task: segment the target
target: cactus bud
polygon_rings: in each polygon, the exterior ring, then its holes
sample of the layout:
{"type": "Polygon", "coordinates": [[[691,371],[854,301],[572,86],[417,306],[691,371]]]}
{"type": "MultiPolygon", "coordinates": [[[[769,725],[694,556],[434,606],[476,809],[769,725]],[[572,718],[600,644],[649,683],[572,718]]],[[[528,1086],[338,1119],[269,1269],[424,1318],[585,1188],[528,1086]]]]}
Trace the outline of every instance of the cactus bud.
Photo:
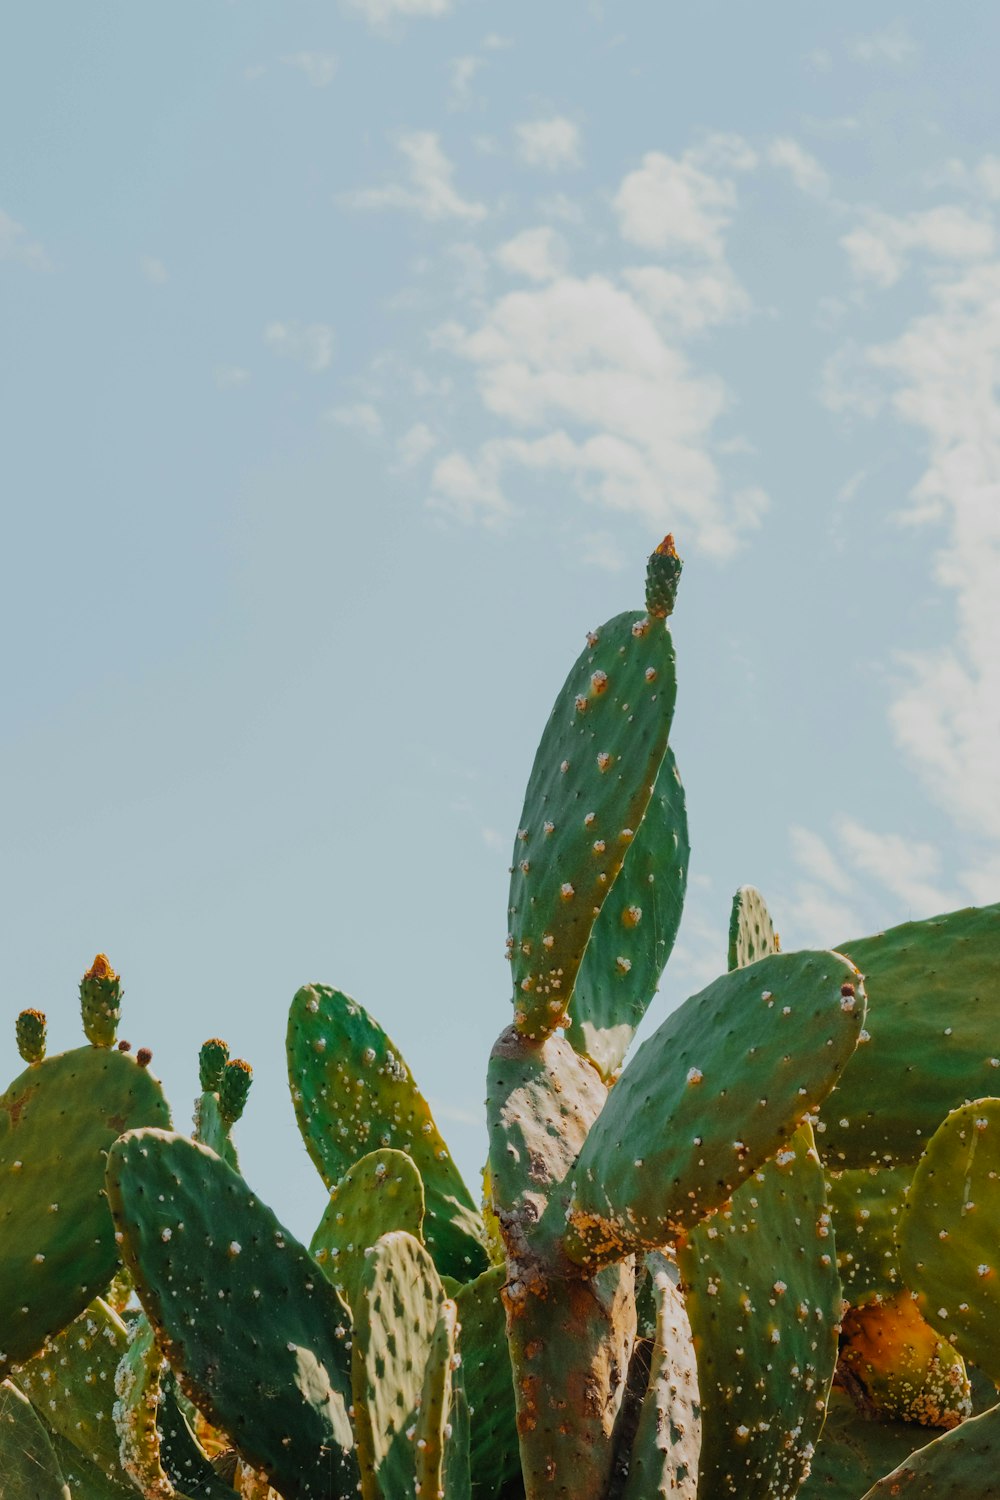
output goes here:
{"type": "Polygon", "coordinates": [[[151,1049],[144,1047],[140,1047],[136,1053],[136,1061],[140,1068],[147,1068],[151,1062],[153,1055],[151,1049]]]}
{"type": "Polygon", "coordinates": [[[224,1123],[229,1129],[239,1120],[245,1107],[251,1084],[253,1070],[249,1063],[241,1059],[235,1059],[228,1062],[222,1071],[219,1087],[219,1109],[224,1123]]]}
{"type": "Polygon", "coordinates": [[[679,580],[683,564],[677,553],[672,534],[668,534],[649,558],[647,568],[646,595],[646,605],[649,615],[654,618],[666,618],[673,612],[679,580]]]}
{"type": "Polygon", "coordinates": [[[201,1089],[206,1092],[215,1092],[219,1091],[222,1074],[230,1056],[228,1043],[219,1038],[211,1038],[202,1045],[199,1054],[199,1075],[201,1089]]]}
{"type": "Polygon", "coordinates": [[[16,1023],[16,1036],[18,1050],[23,1060],[28,1063],[35,1063],[43,1060],[46,1052],[46,1017],[40,1010],[29,1008],[24,1010],[18,1015],[16,1023]]]}
{"type": "Polygon", "coordinates": [[[94,1046],[109,1047],[114,1045],[121,1012],[121,988],[119,975],[113,970],[106,955],[99,953],[81,981],[80,991],[83,1026],[86,1037],[94,1046]]]}
{"type": "Polygon", "coordinates": [[[122,1039],[117,1044],[117,1048],[119,1052],[128,1053],[131,1051],[131,1044],[128,1040],[122,1039]]]}

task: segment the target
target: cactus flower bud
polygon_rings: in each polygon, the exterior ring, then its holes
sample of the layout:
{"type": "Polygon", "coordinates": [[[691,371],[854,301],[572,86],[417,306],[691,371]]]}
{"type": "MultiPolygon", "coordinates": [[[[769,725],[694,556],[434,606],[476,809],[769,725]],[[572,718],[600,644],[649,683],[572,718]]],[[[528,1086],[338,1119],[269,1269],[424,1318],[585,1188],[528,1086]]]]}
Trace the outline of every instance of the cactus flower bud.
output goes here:
{"type": "Polygon", "coordinates": [[[235,1059],[228,1062],[222,1071],[219,1087],[219,1110],[225,1125],[230,1128],[238,1121],[244,1111],[252,1080],[253,1069],[249,1063],[241,1059],[235,1059]]]}
{"type": "Polygon", "coordinates": [[[677,553],[672,534],[668,534],[649,558],[647,568],[646,595],[646,609],[652,618],[666,618],[673,612],[679,580],[683,564],[677,553]]]}
{"type": "Polygon", "coordinates": [[[85,1035],[93,1046],[110,1047],[115,1044],[117,1028],[121,1013],[121,990],[120,977],[113,969],[106,955],[99,952],[81,981],[80,990],[82,1016],[85,1035]]]}
{"type": "Polygon", "coordinates": [[[18,1016],[16,1023],[16,1035],[18,1050],[23,1060],[28,1063],[35,1063],[43,1060],[46,1052],[46,1018],[43,1012],[32,1008],[24,1009],[18,1016]]]}
{"type": "Polygon", "coordinates": [[[204,1042],[199,1053],[199,1075],[201,1089],[206,1092],[215,1092],[219,1090],[223,1071],[229,1060],[230,1054],[228,1043],[217,1037],[204,1042]]]}

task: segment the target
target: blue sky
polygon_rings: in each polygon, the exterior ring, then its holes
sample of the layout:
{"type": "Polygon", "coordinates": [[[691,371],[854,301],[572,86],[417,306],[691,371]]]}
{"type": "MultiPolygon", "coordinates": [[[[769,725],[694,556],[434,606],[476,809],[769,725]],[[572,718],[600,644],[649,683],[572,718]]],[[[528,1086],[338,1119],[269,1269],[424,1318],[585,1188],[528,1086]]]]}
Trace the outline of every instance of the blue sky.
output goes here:
{"type": "Polygon", "coordinates": [[[675,625],[680,683],[674,744],[688,796],[693,850],[689,910],[653,1019],[723,968],[730,893],[747,880],[765,891],[786,945],[825,944],[1000,894],[1000,403],[1000,130],[994,90],[1000,19],[991,7],[593,4],[396,0],[271,5],[200,0],[160,8],[42,3],[7,15],[0,50],[0,253],[4,691],[0,871],[9,1015],[0,1062],[14,1074],[13,1014],[41,1004],[56,1048],[76,1038],[75,984],[97,948],[108,951],[126,984],[125,1036],[150,1046],[182,1123],[195,1093],[197,1045],[216,1032],[256,1066],[255,1094],[240,1130],[245,1172],[300,1235],[310,1234],[323,1193],[299,1143],[283,1077],[283,1018],[295,987],[315,979],[348,989],[380,1019],[406,1053],[470,1179],[486,1151],[481,1105],[488,1048],[510,1014],[504,948],[507,864],[531,757],[553,696],[590,626],[640,602],[645,555],[671,528],[687,561],[675,625]]]}

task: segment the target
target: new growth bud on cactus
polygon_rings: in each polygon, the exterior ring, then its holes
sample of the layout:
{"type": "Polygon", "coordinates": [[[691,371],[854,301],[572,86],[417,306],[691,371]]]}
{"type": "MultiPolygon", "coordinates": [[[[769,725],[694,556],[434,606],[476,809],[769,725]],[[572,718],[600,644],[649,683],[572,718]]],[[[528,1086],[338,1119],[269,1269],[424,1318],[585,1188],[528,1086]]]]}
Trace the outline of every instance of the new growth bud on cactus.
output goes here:
{"type": "Polygon", "coordinates": [[[18,1051],[23,1060],[28,1063],[36,1063],[44,1060],[46,1049],[46,1017],[39,1009],[27,1008],[18,1015],[16,1025],[16,1035],[18,1051]]]}
{"type": "Polygon", "coordinates": [[[647,564],[646,597],[647,612],[654,618],[667,618],[673,611],[683,564],[677,552],[672,534],[668,534],[650,556],[647,564]]]}
{"type": "Polygon", "coordinates": [[[210,1038],[203,1043],[199,1055],[199,1077],[202,1090],[215,1092],[219,1090],[222,1073],[230,1057],[229,1044],[220,1038],[210,1038]]]}
{"type": "Polygon", "coordinates": [[[121,1013],[121,990],[120,977],[113,969],[106,955],[99,952],[80,982],[80,993],[83,1027],[86,1036],[93,1046],[108,1047],[114,1046],[121,1013]]]}
{"type": "Polygon", "coordinates": [[[222,1071],[219,1083],[219,1110],[226,1127],[230,1127],[238,1121],[242,1115],[246,1104],[252,1082],[253,1070],[250,1064],[242,1059],[235,1059],[226,1063],[222,1071]]]}

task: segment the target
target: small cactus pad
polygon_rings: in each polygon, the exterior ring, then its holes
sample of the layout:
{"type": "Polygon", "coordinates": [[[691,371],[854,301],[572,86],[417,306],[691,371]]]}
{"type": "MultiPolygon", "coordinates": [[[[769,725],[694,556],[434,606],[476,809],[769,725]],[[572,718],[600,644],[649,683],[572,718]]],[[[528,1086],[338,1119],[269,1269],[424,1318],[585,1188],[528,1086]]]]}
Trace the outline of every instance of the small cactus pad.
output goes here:
{"type": "Polygon", "coordinates": [[[695,1228],[677,1256],[697,1353],[703,1429],[700,1500],[721,1500],[737,1494],[743,1500],[765,1500],[775,1494],[793,1495],[806,1472],[823,1424],[825,1405],[837,1360],[837,1336],[841,1297],[821,1166],[815,1152],[811,1127],[803,1123],[786,1146],[739,1188],[723,1210],[695,1228]]]}
{"type": "Polygon", "coordinates": [[[456,1303],[447,1299],[441,1306],[437,1323],[428,1352],[421,1396],[414,1432],[415,1495],[433,1500],[470,1500],[469,1424],[458,1345],[459,1330],[456,1303]]]}
{"type": "Polygon", "coordinates": [[[219,1038],[209,1038],[202,1046],[199,1053],[199,1078],[202,1092],[218,1092],[223,1071],[230,1058],[229,1044],[219,1038]]]}
{"type": "Polygon", "coordinates": [[[873,1483],[906,1459],[929,1436],[926,1431],[906,1423],[884,1420],[873,1420],[861,1414],[849,1396],[835,1387],[830,1393],[825,1424],[813,1458],[810,1474],[798,1491],[796,1500],[858,1500],[873,1483]]]}
{"type": "Polygon", "coordinates": [[[616,880],[629,847],[644,816],[666,750],[676,691],[674,648],[665,625],[640,613],[620,614],[590,636],[556,700],[533,762],[514,848],[509,899],[509,941],[516,1023],[525,1035],[543,1037],[564,1024],[582,958],[595,920],[616,880]]]}
{"type": "Polygon", "coordinates": [[[214,1092],[204,1092],[196,1099],[193,1138],[197,1141],[213,1150],[235,1170],[239,1170],[238,1156],[230,1132],[230,1127],[222,1116],[218,1094],[214,1092]]]}
{"type": "Polygon", "coordinates": [[[163,1359],[156,1345],[152,1327],[144,1314],[134,1321],[130,1331],[128,1345],[117,1368],[114,1387],[117,1398],[114,1408],[115,1429],[118,1437],[120,1464],[128,1478],[141,1494],[159,1500],[172,1500],[173,1488],[162,1464],[158,1412],[161,1400],[160,1375],[163,1359]]]}
{"type": "Polygon", "coordinates": [[[681,572],[683,564],[677,552],[672,534],[667,534],[648,559],[646,582],[646,603],[648,612],[652,618],[666,618],[673,612],[681,572]]]}
{"type": "Polygon", "coordinates": [[[805,952],[773,955],[721,977],[674,1012],[628,1063],[585,1143],[573,1173],[575,1188],[566,1251],[583,1264],[615,1259],[635,1248],[658,1248],[723,1204],[742,1182],[788,1140],[804,1116],[826,1097],[853,1051],[866,1014],[864,991],[854,967],[837,953],[805,952]]]}
{"type": "Polygon", "coordinates": [[[729,971],[747,966],[763,957],[780,951],[780,943],[765,901],[758,890],[751,886],[742,886],[734,895],[731,911],[728,950],[728,967],[729,971]]]}
{"type": "Polygon", "coordinates": [[[460,1327],[459,1343],[466,1396],[471,1415],[470,1458],[473,1497],[477,1500],[494,1500],[504,1485],[520,1473],[513,1380],[501,1293],[506,1277],[505,1267],[495,1266],[460,1288],[455,1295],[460,1327]]]}
{"type": "Polygon", "coordinates": [[[157,1425],[160,1443],[160,1459],[169,1482],[179,1491],[178,1500],[232,1500],[232,1488],[218,1476],[191,1430],[180,1406],[181,1398],[177,1392],[172,1375],[165,1366],[161,1373],[161,1399],[157,1414],[157,1425]]]}
{"type": "Polygon", "coordinates": [[[358,1479],[347,1407],[350,1401],[346,1348],[336,1333],[344,1318],[334,1291],[310,1257],[232,1169],[210,1150],[184,1137],[157,1130],[132,1131],[115,1142],[108,1159],[107,1189],[116,1228],[143,1307],[187,1395],[225,1431],[250,1463],[265,1470],[286,1500],[318,1500],[351,1495],[358,1479]]]}
{"type": "Polygon", "coordinates": [[[352,1382],[363,1497],[367,1500],[393,1500],[415,1494],[415,1424],[422,1397],[425,1372],[445,1296],[430,1255],[417,1240],[402,1230],[383,1235],[368,1255],[353,1309],[352,1382]]]}
{"type": "Polygon", "coordinates": [[[656,1308],[655,1331],[649,1379],[633,1444],[622,1500],[696,1500],[698,1489],[699,1456],[702,1440],[701,1405],[691,1329],[682,1295],[674,1282],[675,1271],[663,1257],[654,1253],[647,1260],[656,1308]]]}
{"type": "Polygon", "coordinates": [[[566,1033],[576,1050],[590,1059],[606,1079],[612,1078],[620,1067],[633,1036],[652,999],[675,941],[683,907],[690,851],[684,793],[672,751],[667,750],[649,806],[627,850],[621,871],[596,921],[581,962],[566,1033]]]}
{"type": "Polygon", "coordinates": [[[47,1430],[28,1400],[8,1379],[0,1383],[0,1478],[4,1500],[71,1500],[70,1491],[63,1474],[47,1430]]]}
{"type": "Polygon", "coordinates": [[[985,1500],[998,1494],[998,1473],[1000,1469],[1000,1407],[995,1407],[943,1434],[902,1461],[896,1469],[882,1478],[865,1493],[861,1500],[887,1500],[891,1497],[901,1497],[905,1500],[985,1500]]]}
{"type": "Polygon", "coordinates": [[[827,1191],[837,1251],[838,1266],[845,1300],[855,1307],[894,1297],[903,1289],[895,1236],[903,1201],[912,1175],[912,1167],[853,1169],[827,1175],[827,1191]]]}
{"type": "Polygon", "coordinates": [[[228,1130],[241,1118],[245,1108],[252,1082],[253,1072],[251,1065],[243,1059],[235,1059],[228,1062],[222,1070],[218,1091],[220,1116],[228,1130]]]}
{"type": "Polygon", "coordinates": [[[403,1152],[386,1147],[360,1158],[331,1191],[330,1200],[310,1244],[310,1252],[350,1308],[357,1298],[366,1255],[382,1235],[394,1230],[405,1231],[421,1242],[424,1217],[424,1190],[420,1176],[411,1159],[403,1152]]]}
{"type": "Polygon", "coordinates": [[[44,1059],[46,1051],[46,1017],[40,1010],[29,1008],[19,1012],[16,1023],[16,1041],[20,1056],[27,1063],[38,1063],[44,1059]]]}
{"type": "Polygon", "coordinates": [[[843,1319],[838,1376],[866,1414],[931,1427],[952,1428],[971,1414],[971,1387],[962,1357],[922,1318],[910,1293],[905,1291],[893,1299],[848,1310],[843,1319]]]}
{"type": "Polygon", "coordinates": [[[111,1047],[115,1044],[121,1013],[121,1001],[122,995],[120,977],[114,970],[105,954],[99,952],[80,982],[80,997],[84,1033],[91,1044],[98,1047],[111,1047]]]}
{"type": "Polygon", "coordinates": [[[953,1111],[935,1132],[916,1171],[900,1216],[898,1233],[901,1267],[906,1284],[914,1291],[925,1318],[995,1382],[1000,1380],[1000,1099],[982,1099],[953,1111]]]}
{"type": "Polygon", "coordinates": [[[43,1349],[15,1372],[16,1383],[44,1417],[46,1423],[114,1483],[127,1488],[128,1481],[119,1461],[119,1440],[113,1417],[116,1369],[128,1346],[128,1331],[122,1319],[101,1299],[95,1299],[77,1319],[47,1340],[43,1349]]]}
{"type": "Polygon", "coordinates": [[[832,1168],[915,1163],[946,1113],[970,1099],[1000,1092],[1000,1048],[996,1018],[1000,995],[1000,903],[989,907],[969,908],[926,921],[908,923],[869,938],[838,945],[863,973],[871,1001],[867,1027],[871,1040],[859,1050],[821,1114],[826,1131],[817,1137],[823,1158],[832,1168]]]}
{"type": "Polygon", "coordinates": [[[31,1064],[0,1097],[0,1371],[35,1355],[47,1336],[72,1321],[111,1281],[118,1263],[113,1227],[104,1194],[104,1157],[118,1135],[132,1126],[169,1124],[169,1112],[157,1080],[128,1056],[113,1050],[84,1047],[31,1064]]]}
{"type": "Polygon", "coordinates": [[[332,1189],[360,1157],[382,1146],[405,1151],[415,1163],[424,1185],[426,1203],[425,1240],[440,1273],[465,1281],[480,1273],[488,1264],[482,1220],[404,1060],[379,1025],[352,999],[326,986],[312,985],[300,989],[292,1001],[287,1036],[289,1080],[299,1127],[309,1153],[328,1188],[332,1189]]]}

